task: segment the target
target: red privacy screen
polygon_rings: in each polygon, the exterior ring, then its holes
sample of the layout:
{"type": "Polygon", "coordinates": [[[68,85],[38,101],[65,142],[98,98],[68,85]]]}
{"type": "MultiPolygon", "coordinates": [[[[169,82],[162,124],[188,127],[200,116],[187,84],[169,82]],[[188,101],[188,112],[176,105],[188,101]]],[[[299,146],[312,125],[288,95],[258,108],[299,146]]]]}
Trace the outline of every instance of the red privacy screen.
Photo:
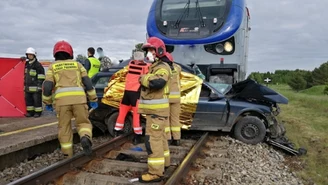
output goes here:
{"type": "Polygon", "coordinates": [[[24,95],[24,70],[25,64],[23,60],[15,58],[0,58],[0,117],[23,117],[26,112],[25,100],[24,95]]]}

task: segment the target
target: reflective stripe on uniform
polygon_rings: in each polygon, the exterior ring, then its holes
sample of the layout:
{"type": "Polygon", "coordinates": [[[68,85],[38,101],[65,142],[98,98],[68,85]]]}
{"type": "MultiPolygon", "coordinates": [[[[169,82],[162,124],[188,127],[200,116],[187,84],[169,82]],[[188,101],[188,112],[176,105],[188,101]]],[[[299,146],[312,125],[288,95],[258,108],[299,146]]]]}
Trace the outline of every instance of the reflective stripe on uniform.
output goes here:
{"type": "Polygon", "coordinates": [[[154,105],[148,104],[141,104],[137,105],[140,107],[138,108],[147,109],[155,109],[168,108],[169,106],[169,104],[167,103],[165,104],[158,104],[154,105]]]}
{"type": "Polygon", "coordinates": [[[160,69],[155,72],[155,74],[159,75],[157,74],[162,75],[164,74],[167,75],[170,73],[165,69],[160,69]]]}
{"type": "Polygon", "coordinates": [[[181,127],[171,127],[171,131],[174,132],[180,132],[181,131],[181,127]]]}
{"type": "Polygon", "coordinates": [[[168,99],[159,99],[149,100],[145,100],[141,99],[139,102],[139,103],[146,104],[164,104],[169,102],[168,99]]]}
{"type": "Polygon", "coordinates": [[[180,92],[170,92],[169,98],[172,99],[177,99],[181,97],[180,94],[180,92]]]}
{"type": "Polygon", "coordinates": [[[90,136],[92,132],[93,131],[89,128],[82,128],[78,130],[78,133],[80,136],[82,132],[87,132],[90,136]]]}
{"type": "Polygon", "coordinates": [[[118,123],[117,123],[116,122],[116,126],[122,126],[123,128],[124,124],[118,123]]]}
{"type": "Polygon", "coordinates": [[[162,158],[148,158],[148,164],[152,166],[164,165],[165,161],[164,157],[160,157],[162,158]]]}
{"type": "Polygon", "coordinates": [[[29,86],[28,89],[30,92],[36,92],[38,88],[37,86],[29,86]]]}
{"type": "Polygon", "coordinates": [[[79,86],[80,86],[81,82],[81,78],[80,71],[77,70],[76,73],[77,80],[76,81],[76,85],[79,86]]]}
{"type": "Polygon", "coordinates": [[[35,112],[42,112],[42,107],[35,107],[35,112]]]}
{"type": "MultiPolygon", "coordinates": [[[[58,74],[54,74],[55,81],[58,82],[59,80],[59,75],[58,74]]],[[[56,84],[55,87],[57,88],[59,84],[60,83],[54,83],[56,84]]]]}
{"type": "Polygon", "coordinates": [[[85,95],[84,89],[81,87],[64,87],[66,88],[61,88],[57,90],[56,90],[55,94],[55,98],[58,98],[68,96],[74,96],[85,95]]]}
{"type": "Polygon", "coordinates": [[[171,95],[170,93],[169,98],[172,99],[178,99],[182,97],[179,95],[171,95]]]}
{"type": "Polygon", "coordinates": [[[29,72],[30,76],[36,76],[37,74],[36,70],[31,69],[29,72]]]}
{"type": "Polygon", "coordinates": [[[142,127],[135,127],[132,129],[137,130],[142,130],[142,127]]]}
{"type": "Polygon", "coordinates": [[[164,155],[165,157],[169,157],[170,156],[170,152],[171,151],[168,150],[164,151],[164,155]]]}
{"type": "Polygon", "coordinates": [[[42,99],[45,100],[49,100],[53,97],[52,96],[48,96],[42,95],[42,99]]]}
{"type": "Polygon", "coordinates": [[[142,132],[142,127],[134,127],[133,129],[135,134],[140,134],[141,136],[142,132]]]}
{"type": "Polygon", "coordinates": [[[26,107],[27,111],[33,111],[34,110],[34,106],[28,106],[26,107]]]}
{"type": "Polygon", "coordinates": [[[93,89],[89,91],[87,91],[87,94],[90,96],[96,95],[96,91],[93,89]]]}
{"type": "Polygon", "coordinates": [[[38,77],[36,78],[41,79],[45,79],[45,75],[43,74],[38,74],[38,77]]]}
{"type": "Polygon", "coordinates": [[[120,123],[116,123],[114,129],[117,130],[122,130],[124,128],[124,124],[120,123]]]}
{"type": "Polygon", "coordinates": [[[164,88],[164,92],[163,96],[164,98],[168,98],[169,92],[169,87],[167,83],[164,88]]]}
{"type": "Polygon", "coordinates": [[[65,149],[69,149],[72,148],[73,144],[71,143],[60,143],[61,147],[65,149]]]}
{"type": "Polygon", "coordinates": [[[165,132],[170,132],[170,127],[165,127],[165,132]]]}
{"type": "Polygon", "coordinates": [[[168,108],[169,106],[168,99],[163,99],[147,100],[142,100],[142,98],[139,102],[139,108],[149,109],[153,109],[168,108]]]}
{"type": "Polygon", "coordinates": [[[142,83],[143,86],[148,87],[148,80],[151,76],[155,76],[152,74],[147,74],[143,79],[141,83],[142,83]]]}

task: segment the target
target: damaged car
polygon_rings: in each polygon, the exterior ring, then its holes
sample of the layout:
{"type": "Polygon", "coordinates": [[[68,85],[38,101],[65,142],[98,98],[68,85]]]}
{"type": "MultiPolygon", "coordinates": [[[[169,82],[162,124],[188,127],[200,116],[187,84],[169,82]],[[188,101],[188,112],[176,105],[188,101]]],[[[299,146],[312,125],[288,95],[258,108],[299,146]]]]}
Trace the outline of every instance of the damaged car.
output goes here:
{"type": "MultiPolygon", "coordinates": [[[[181,109],[180,122],[182,125],[182,129],[189,130],[212,131],[219,131],[233,133],[235,138],[245,143],[252,144],[256,144],[265,141],[290,153],[296,155],[306,154],[306,150],[301,148],[296,150],[293,145],[285,136],[286,131],[284,126],[276,119],[280,111],[278,104],[287,104],[289,99],[269,88],[249,79],[235,84],[227,84],[213,83],[205,81],[193,74],[187,66],[180,65],[183,69],[181,83],[181,109]]],[[[93,125],[104,132],[108,131],[112,136],[118,113],[119,104],[123,96],[125,81],[125,77],[128,69],[124,66],[129,62],[123,62],[119,68],[106,72],[100,72],[92,79],[101,105],[97,109],[90,111],[90,119],[93,125]]],[[[132,115],[130,114],[126,117],[124,131],[127,132],[132,132],[132,115]]],[[[144,128],[145,122],[145,115],[140,115],[141,123],[144,128]]]]}

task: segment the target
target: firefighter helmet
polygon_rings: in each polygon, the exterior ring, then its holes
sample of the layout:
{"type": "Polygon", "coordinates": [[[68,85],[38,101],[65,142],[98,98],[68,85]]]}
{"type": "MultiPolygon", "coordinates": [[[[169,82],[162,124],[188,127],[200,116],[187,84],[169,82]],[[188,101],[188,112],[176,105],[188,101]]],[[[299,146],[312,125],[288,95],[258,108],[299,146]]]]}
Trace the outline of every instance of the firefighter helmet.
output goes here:
{"type": "Polygon", "coordinates": [[[149,48],[151,48],[155,49],[156,53],[157,58],[158,57],[162,57],[165,56],[166,52],[165,43],[160,39],[156,37],[150,37],[147,41],[142,47],[143,50],[145,50],[149,48]]]}
{"type": "Polygon", "coordinates": [[[34,48],[30,47],[28,48],[27,48],[26,52],[26,56],[28,54],[32,54],[36,56],[37,53],[36,52],[34,48]]]}
{"type": "Polygon", "coordinates": [[[69,54],[71,58],[72,56],[73,58],[73,49],[72,47],[68,42],[64,41],[60,41],[58,42],[54,45],[53,54],[54,58],[55,56],[55,54],[59,52],[64,52],[69,54]]]}

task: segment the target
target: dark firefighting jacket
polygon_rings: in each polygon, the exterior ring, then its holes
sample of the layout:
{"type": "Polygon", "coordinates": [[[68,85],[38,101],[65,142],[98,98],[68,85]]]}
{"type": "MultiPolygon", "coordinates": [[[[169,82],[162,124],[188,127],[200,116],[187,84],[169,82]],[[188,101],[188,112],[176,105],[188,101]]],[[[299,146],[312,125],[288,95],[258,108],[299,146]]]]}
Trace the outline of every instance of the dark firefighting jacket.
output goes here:
{"type": "Polygon", "coordinates": [[[34,62],[27,61],[25,64],[24,86],[25,93],[26,92],[32,93],[37,92],[41,92],[42,90],[42,84],[45,79],[45,74],[43,66],[40,64],[36,58],[34,62]]]}

